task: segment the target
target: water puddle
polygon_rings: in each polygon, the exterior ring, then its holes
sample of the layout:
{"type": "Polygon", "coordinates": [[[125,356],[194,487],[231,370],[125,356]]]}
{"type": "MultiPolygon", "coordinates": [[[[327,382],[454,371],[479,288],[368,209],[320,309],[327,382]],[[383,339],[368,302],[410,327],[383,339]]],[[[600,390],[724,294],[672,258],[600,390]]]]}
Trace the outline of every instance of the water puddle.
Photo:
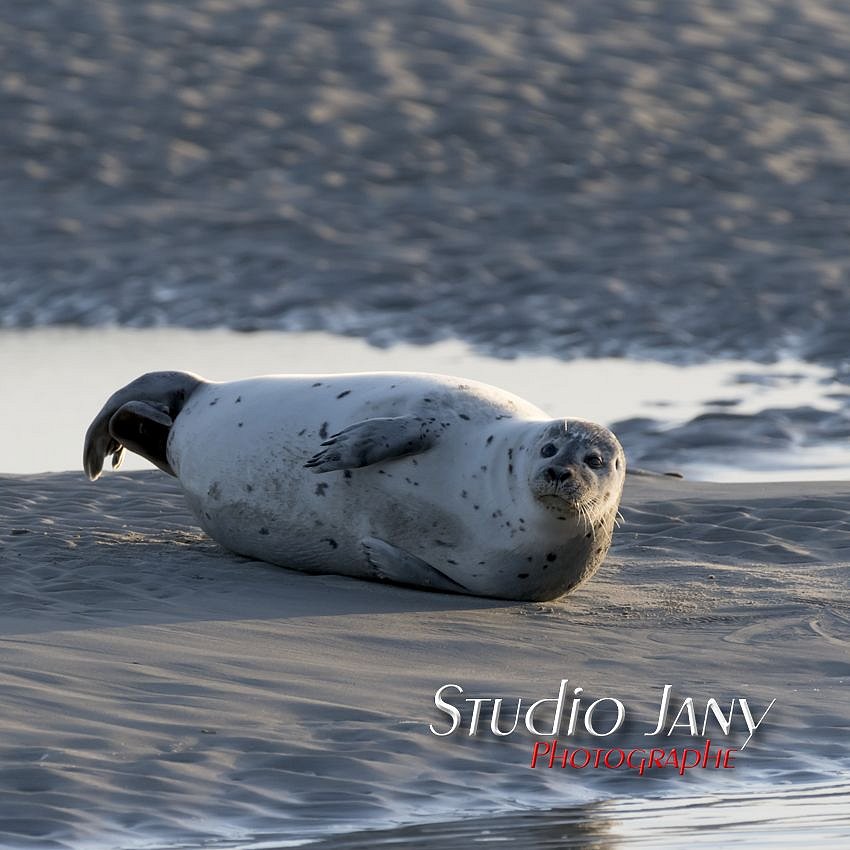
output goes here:
{"type": "MultiPolygon", "coordinates": [[[[28,473],[79,468],[83,433],[110,392],[148,370],[169,369],[191,370],[216,381],[267,373],[412,370],[456,374],[497,385],[523,396],[555,415],[586,418],[614,426],[633,463],[683,471],[690,479],[731,481],[792,479],[805,480],[841,479],[850,476],[850,389],[835,381],[829,368],[788,360],[769,365],[734,360],[687,366],[612,358],[565,361],[540,357],[501,360],[480,355],[456,340],[427,346],[401,345],[381,350],[357,339],[321,333],[241,333],[223,330],[49,328],[0,332],[0,392],[11,415],[0,422],[0,472],[28,473]]],[[[131,456],[125,461],[127,470],[148,468],[147,462],[131,456]]]]}

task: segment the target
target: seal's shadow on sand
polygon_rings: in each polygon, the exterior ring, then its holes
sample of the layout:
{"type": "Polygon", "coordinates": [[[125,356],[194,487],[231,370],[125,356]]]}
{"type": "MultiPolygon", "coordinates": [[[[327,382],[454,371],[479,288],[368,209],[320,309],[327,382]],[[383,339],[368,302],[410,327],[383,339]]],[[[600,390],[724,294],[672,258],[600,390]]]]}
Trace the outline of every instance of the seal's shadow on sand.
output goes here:
{"type": "Polygon", "coordinates": [[[519,608],[521,603],[432,592],[335,575],[309,575],[236,555],[219,546],[197,527],[174,480],[158,472],[137,472],[111,476],[94,491],[87,489],[83,477],[78,473],[0,477],[9,507],[0,515],[0,538],[8,543],[3,561],[7,591],[0,605],[7,635],[125,623],[129,614],[136,625],[176,623],[197,620],[201,610],[204,620],[286,620],[371,614],[455,612],[519,608]],[[38,504],[37,520],[32,508],[38,504]]]}

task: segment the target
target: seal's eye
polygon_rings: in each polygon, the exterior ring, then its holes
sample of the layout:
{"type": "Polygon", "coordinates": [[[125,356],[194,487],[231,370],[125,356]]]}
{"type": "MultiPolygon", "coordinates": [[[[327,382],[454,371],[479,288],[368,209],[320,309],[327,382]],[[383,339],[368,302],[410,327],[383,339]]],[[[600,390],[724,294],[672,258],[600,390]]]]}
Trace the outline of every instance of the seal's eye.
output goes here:
{"type": "Polygon", "coordinates": [[[555,445],[551,443],[547,443],[541,448],[540,453],[542,457],[546,458],[554,456],[557,452],[557,449],[555,445]]]}
{"type": "Polygon", "coordinates": [[[585,464],[594,469],[601,469],[605,464],[604,460],[600,454],[593,453],[586,456],[584,459],[585,464]]]}

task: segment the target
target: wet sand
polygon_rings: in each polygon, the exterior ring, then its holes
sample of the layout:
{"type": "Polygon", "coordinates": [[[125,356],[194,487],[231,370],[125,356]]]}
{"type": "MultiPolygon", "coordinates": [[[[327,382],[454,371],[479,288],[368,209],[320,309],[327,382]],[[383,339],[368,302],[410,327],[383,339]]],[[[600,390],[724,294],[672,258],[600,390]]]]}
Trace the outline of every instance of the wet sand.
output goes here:
{"type": "MultiPolygon", "coordinates": [[[[630,477],[614,547],[602,571],[575,595],[552,604],[520,604],[428,593],[331,576],[310,577],[224,552],[195,527],[172,480],[157,472],[132,472],[88,484],[79,473],[0,477],[0,568],[3,572],[0,727],[0,843],[9,848],[121,846],[305,838],[406,823],[453,820],[462,815],[581,806],[595,835],[594,802],[665,796],[713,799],[738,791],[753,798],[785,783],[840,785],[850,768],[848,744],[850,483],[725,485],[630,477]],[[732,770],[684,776],[673,772],[554,771],[529,768],[530,735],[436,738],[427,727],[447,721],[433,706],[435,689],[456,682],[474,696],[553,697],[562,678],[584,688],[586,699],[616,696],[628,706],[630,721],[616,736],[616,746],[645,746],[664,684],[671,683],[678,701],[746,697],[757,711],[778,700],[732,770]]],[[[848,822],[834,813],[826,834],[847,835],[848,822]]],[[[666,741],[686,746],[693,740],[680,731],[666,741]]],[[[727,745],[740,747],[747,736],[732,732],[727,745]]],[[[642,824],[643,836],[652,836],[653,822],[642,824]]],[[[792,810],[777,808],[776,824],[792,810]]],[[[583,734],[580,746],[599,743],[583,734]]]]}

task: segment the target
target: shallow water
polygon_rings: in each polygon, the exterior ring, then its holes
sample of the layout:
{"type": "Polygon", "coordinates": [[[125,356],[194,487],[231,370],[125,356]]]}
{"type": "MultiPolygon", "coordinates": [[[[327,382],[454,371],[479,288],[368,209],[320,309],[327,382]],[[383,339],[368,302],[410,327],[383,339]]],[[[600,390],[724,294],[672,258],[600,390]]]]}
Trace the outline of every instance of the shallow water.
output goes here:
{"type": "MultiPolygon", "coordinates": [[[[622,847],[708,847],[731,846],[760,850],[806,847],[845,848],[850,844],[850,783],[843,783],[765,788],[744,794],[733,792],[659,798],[615,798],[574,806],[537,809],[529,806],[483,815],[470,812],[468,817],[446,820],[424,818],[422,822],[345,832],[329,824],[323,836],[320,831],[306,838],[275,839],[272,834],[237,837],[204,845],[215,850],[278,850],[306,845],[315,850],[366,850],[403,847],[407,850],[432,850],[437,847],[501,846],[507,844],[535,850],[615,850],[622,847]]],[[[189,850],[185,845],[148,845],[149,850],[189,850]]]]}
{"type": "Polygon", "coordinates": [[[596,848],[680,846],[715,847],[720,845],[751,848],[810,847],[846,847],[850,839],[850,784],[785,788],[755,794],[676,797],[664,799],[616,799],[579,807],[514,813],[351,834],[312,844],[314,848],[353,850],[401,846],[410,850],[429,850],[434,847],[512,844],[533,850],[588,850],[596,848]]]}
{"type": "MultiPolygon", "coordinates": [[[[0,371],[0,395],[19,415],[0,421],[0,471],[17,473],[79,469],[83,434],[91,419],[111,392],[145,371],[181,368],[216,381],[277,372],[365,371],[411,370],[457,374],[509,389],[557,415],[589,419],[611,425],[623,441],[630,463],[667,471],[676,470],[693,479],[723,481],[790,480],[831,480],[850,477],[850,391],[824,367],[787,359],[769,366],[736,359],[686,366],[612,358],[565,361],[538,356],[504,360],[481,355],[457,340],[424,346],[399,345],[383,350],[359,340],[322,333],[294,333],[213,331],[51,328],[0,332],[0,362],[14,366],[0,371]]],[[[127,469],[148,468],[147,462],[131,456],[125,460],[127,469]]]]}

